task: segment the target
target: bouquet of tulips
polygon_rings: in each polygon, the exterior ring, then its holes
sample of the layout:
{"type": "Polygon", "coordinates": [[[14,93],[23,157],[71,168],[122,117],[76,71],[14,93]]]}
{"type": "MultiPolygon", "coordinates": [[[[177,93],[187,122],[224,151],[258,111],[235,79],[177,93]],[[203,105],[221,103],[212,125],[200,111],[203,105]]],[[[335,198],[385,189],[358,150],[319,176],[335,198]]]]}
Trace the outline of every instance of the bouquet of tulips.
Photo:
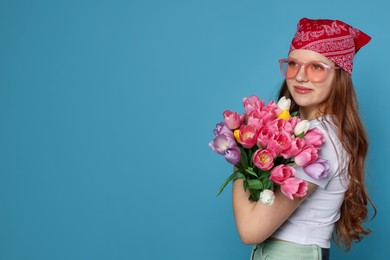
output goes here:
{"type": "Polygon", "coordinates": [[[243,179],[244,191],[249,190],[250,194],[248,199],[252,201],[261,201],[265,204],[271,205],[275,198],[273,191],[275,185],[280,185],[282,193],[290,199],[301,198],[307,194],[307,182],[295,177],[295,165],[303,167],[304,172],[315,179],[328,177],[329,163],[325,160],[318,158],[320,147],[325,140],[321,131],[317,128],[310,128],[310,122],[299,118],[296,113],[291,116],[290,111],[291,100],[283,97],[278,102],[272,101],[266,104],[256,96],[243,98],[245,113],[241,114],[228,110],[223,111],[224,122],[217,124],[214,133],[214,139],[208,144],[214,152],[224,156],[227,161],[235,166],[234,172],[228,177],[219,190],[217,196],[221,193],[228,183],[237,179],[243,179]]]}

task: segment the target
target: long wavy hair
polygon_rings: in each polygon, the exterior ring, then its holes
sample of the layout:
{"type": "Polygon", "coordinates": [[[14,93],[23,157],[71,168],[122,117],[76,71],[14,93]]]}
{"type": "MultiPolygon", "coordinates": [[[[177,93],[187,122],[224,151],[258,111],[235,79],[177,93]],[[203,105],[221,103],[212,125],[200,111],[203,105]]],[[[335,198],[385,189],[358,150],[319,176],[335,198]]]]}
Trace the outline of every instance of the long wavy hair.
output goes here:
{"type": "MultiPolygon", "coordinates": [[[[320,105],[317,115],[327,114],[333,117],[333,121],[337,127],[337,135],[346,151],[349,156],[348,169],[349,186],[346,191],[344,199],[340,209],[340,218],[336,223],[336,227],[333,238],[337,246],[342,247],[344,244],[344,251],[350,251],[353,242],[362,240],[364,235],[369,235],[371,231],[363,227],[363,222],[367,221],[368,211],[368,203],[372,206],[374,213],[373,218],[376,214],[376,209],[367,192],[365,184],[365,160],[368,149],[368,138],[358,111],[358,104],[352,81],[351,76],[343,70],[335,70],[335,76],[332,83],[334,87],[332,89],[329,98],[320,105]]],[[[279,98],[285,96],[291,99],[292,103],[292,111],[299,111],[299,107],[294,101],[288,90],[286,81],[285,80],[279,92],[279,98]]]]}

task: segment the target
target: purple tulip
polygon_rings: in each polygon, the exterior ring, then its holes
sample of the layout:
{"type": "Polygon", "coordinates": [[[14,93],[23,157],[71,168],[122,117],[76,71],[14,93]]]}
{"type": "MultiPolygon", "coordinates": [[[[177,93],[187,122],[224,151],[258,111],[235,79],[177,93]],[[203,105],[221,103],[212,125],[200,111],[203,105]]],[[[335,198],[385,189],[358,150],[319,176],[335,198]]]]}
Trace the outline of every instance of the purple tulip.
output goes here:
{"type": "Polygon", "coordinates": [[[236,147],[237,147],[237,145],[234,139],[233,135],[230,135],[226,133],[216,135],[213,141],[209,143],[209,145],[213,151],[219,154],[224,155],[226,154],[226,150],[236,147]]]}
{"type": "Polygon", "coordinates": [[[319,179],[323,179],[327,177],[328,177],[329,173],[329,171],[328,171],[330,167],[328,161],[323,159],[318,158],[317,160],[310,164],[304,167],[303,168],[305,173],[307,174],[314,179],[318,180],[319,179]]]}
{"type": "Polygon", "coordinates": [[[227,134],[233,137],[233,131],[227,127],[225,123],[223,122],[217,124],[215,129],[214,132],[214,136],[215,136],[226,133],[227,134]]]}
{"type": "Polygon", "coordinates": [[[241,158],[240,150],[237,146],[226,150],[225,155],[225,159],[230,163],[234,165],[238,164],[239,163],[241,158]]]}

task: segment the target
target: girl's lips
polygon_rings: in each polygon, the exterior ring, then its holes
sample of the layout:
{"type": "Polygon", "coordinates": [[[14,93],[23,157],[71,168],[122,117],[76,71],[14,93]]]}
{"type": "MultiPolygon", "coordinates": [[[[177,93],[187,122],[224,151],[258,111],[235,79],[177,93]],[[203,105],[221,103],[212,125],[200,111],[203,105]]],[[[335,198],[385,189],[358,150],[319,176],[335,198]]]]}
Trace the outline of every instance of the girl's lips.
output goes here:
{"type": "Polygon", "coordinates": [[[312,90],[312,89],[301,86],[294,86],[294,89],[296,93],[301,94],[307,94],[313,91],[312,90]]]}

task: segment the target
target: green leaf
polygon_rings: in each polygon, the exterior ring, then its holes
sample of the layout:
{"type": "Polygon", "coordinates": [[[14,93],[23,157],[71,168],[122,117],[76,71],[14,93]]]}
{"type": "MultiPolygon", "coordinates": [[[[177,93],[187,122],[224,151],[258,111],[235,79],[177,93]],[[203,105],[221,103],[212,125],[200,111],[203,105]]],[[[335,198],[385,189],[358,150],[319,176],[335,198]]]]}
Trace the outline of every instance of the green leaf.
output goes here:
{"type": "Polygon", "coordinates": [[[281,163],[286,165],[292,162],[292,160],[290,159],[284,159],[281,161],[283,162],[281,163]]]}
{"type": "Polygon", "coordinates": [[[259,176],[259,180],[264,183],[266,179],[267,180],[269,177],[269,176],[264,174],[263,172],[263,175],[259,176]]]}
{"type": "Polygon", "coordinates": [[[264,176],[268,177],[270,173],[270,171],[265,171],[259,170],[259,174],[258,175],[263,177],[264,176]]]}
{"type": "Polygon", "coordinates": [[[254,148],[253,146],[250,150],[249,148],[248,155],[248,161],[249,159],[248,163],[250,167],[253,167],[253,155],[255,152],[257,148],[255,145],[254,148]]]}
{"type": "Polygon", "coordinates": [[[240,163],[243,169],[249,168],[248,167],[248,157],[246,153],[243,148],[240,148],[241,155],[241,159],[240,163]]]}
{"type": "Polygon", "coordinates": [[[290,113],[291,117],[293,117],[297,116],[299,111],[294,111],[296,112],[292,112],[291,115],[290,113]]]}
{"type": "Polygon", "coordinates": [[[245,192],[246,192],[248,188],[248,184],[246,180],[243,182],[243,188],[245,192]]]}
{"type": "Polygon", "coordinates": [[[238,170],[234,172],[225,180],[225,181],[221,186],[218,192],[217,191],[217,196],[219,196],[219,195],[230,181],[233,181],[237,179],[245,179],[245,175],[241,172],[238,170]]]}
{"type": "Polygon", "coordinates": [[[264,181],[264,185],[265,189],[272,189],[273,185],[270,179],[268,178],[264,181]]]}
{"type": "Polygon", "coordinates": [[[248,182],[248,186],[250,189],[259,190],[264,188],[263,183],[258,179],[253,179],[251,180],[247,180],[248,182]]]}
{"type": "Polygon", "coordinates": [[[248,167],[249,168],[245,169],[245,173],[246,172],[251,175],[257,178],[258,177],[256,173],[253,169],[254,168],[248,167]]]}
{"type": "Polygon", "coordinates": [[[260,190],[250,190],[250,194],[249,199],[251,201],[258,201],[260,196],[260,190]]]}

